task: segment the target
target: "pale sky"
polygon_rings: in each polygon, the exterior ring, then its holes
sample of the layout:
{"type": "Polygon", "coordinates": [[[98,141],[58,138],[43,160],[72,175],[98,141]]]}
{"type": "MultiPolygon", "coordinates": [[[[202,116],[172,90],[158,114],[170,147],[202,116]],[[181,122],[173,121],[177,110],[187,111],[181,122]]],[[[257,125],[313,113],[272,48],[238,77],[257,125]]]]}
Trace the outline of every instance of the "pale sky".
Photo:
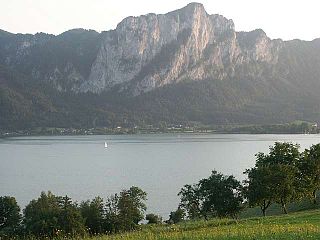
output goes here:
{"type": "MultiPolygon", "coordinates": [[[[193,1],[187,0],[159,0],[155,1],[149,0],[60,0],[0,0],[0,29],[15,33],[32,33],[43,32],[55,34],[59,34],[69,29],[78,28],[92,29],[100,32],[107,30],[114,29],[119,22],[124,18],[128,16],[137,16],[149,13],[165,13],[182,7],[193,1]]],[[[237,31],[249,31],[258,28],[262,29],[272,38],[280,38],[288,40],[297,38],[305,40],[310,40],[320,37],[320,0],[259,0],[198,0],[197,2],[203,3],[206,9],[209,14],[220,14],[230,19],[233,19],[237,31]]]]}

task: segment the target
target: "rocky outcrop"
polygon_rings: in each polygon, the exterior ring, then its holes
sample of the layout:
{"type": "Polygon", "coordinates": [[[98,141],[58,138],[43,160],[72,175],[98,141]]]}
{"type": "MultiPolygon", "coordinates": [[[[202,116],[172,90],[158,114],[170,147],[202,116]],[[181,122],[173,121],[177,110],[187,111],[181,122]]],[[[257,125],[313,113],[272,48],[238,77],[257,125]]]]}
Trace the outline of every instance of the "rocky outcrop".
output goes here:
{"type": "Polygon", "coordinates": [[[138,17],[129,17],[123,20],[114,31],[107,32],[97,57],[93,64],[89,78],[81,86],[79,90],[84,92],[88,91],[98,93],[105,90],[109,90],[116,86],[122,91],[126,90],[135,95],[169,84],[179,82],[185,79],[198,80],[210,78],[224,79],[229,74],[234,74],[234,69],[241,64],[253,61],[266,62],[272,64],[277,63],[278,53],[282,42],[270,40],[263,31],[259,30],[247,33],[235,33],[233,21],[218,15],[208,15],[202,4],[192,3],[182,9],[162,15],[150,14],[138,17]]]}
{"type": "Polygon", "coordinates": [[[57,36],[42,33],[34,35],[11,34],[3,31],[0,32],[0,63],[29,75],[32,79],[48,82],[59,91],[88,92],[99,93],[112,90],[123,91],[135,96],[162,86],[187,80],[221,79],[233,77],[237,74],[258,74],[254,72],[248,72],[244,67],[251,63],[266,63],[274,66],[278,61],[279,52],[283,45],[282,40],[270,40],[262,30],[257,30],[250,32],[236,32],[233,21],[225,18],[220,15],[209,15],[205,10],[203,5],[198,3],[191,3],[184,8],[165,14],[150,14],[138,17],[128,17],[118,24],[116,29],[99,34],[95,32],[82,29],[74,29],[57,36]]]}

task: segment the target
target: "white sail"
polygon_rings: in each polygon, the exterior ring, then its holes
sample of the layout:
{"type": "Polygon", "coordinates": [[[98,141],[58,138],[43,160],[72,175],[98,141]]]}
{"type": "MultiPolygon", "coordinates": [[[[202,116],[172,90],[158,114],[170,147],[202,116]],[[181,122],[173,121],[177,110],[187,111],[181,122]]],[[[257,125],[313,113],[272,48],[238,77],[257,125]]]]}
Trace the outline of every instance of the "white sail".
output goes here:
{"type": "Polygon", "coordinates": [[[106,141],[104,145],[105,145],[105,148],[109,147],[108,146],[106,141]]]}

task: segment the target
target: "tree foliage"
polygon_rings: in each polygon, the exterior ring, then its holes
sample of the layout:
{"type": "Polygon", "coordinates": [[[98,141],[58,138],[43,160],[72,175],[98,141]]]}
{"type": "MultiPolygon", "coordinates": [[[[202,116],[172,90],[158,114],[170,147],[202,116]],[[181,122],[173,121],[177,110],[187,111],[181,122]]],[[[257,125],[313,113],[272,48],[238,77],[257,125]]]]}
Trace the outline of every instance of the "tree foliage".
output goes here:
{"type": "Polygon", "coordinates": [[[80,205],[80,210],[81,214],[84,219],[86,228],[90,234],[96,234],[101,233],[105,231],[105,226],[104,228],[105,222],[105,216],[104,203],[102,198],[98,197],[97,197],[92,200],[83,201],[80,205]]]}
{"type": "Polygon", "coordinates": [[[46,193],[42,192],[40,196],[37,200],[33,200],[28,204],[24,210],[24,223],[27,233],[37,236],[57,236],[63,234],[70,234],[75,235],[84,233],[85,229],[83,219],[78,209],[76,204],[72,203],[70,197],[62,197],[56,196],[50,192],[46,193]]]}
{"type": "Polygon", "coordinates": [[[119,211],[119,216],[121,220],[122,221],[127,225],[133,225],[131,226],[137,225],[140,221],[144,219],[144,213],[146,210],[146,206],[145,201],[147,200],[147,196],[146,192],[145,192],[139,188],[133,186],[128,190],[124,190],[120,192],[119,198],[117,206],[119,211]]]}
{"type": "Polygon", "coordinates": [[[244,189],[244,194],[248,201],[250,207],[259,206],[264,216],[266,215],[266,211],[271,204],[274,200],[273,190],[274,186],[272,182],[273,174],[272,169],[267,166],[265,167],[264,166],[257,168],[253,168],[244,172],[248,174],[246,182],[245,180],[246,186],[244,189]]]}
{"type": "Polygon", "coordinates": [[[299,168],[301,172],[301,181],[304,185],[304,188],[309,196],[313,199],[314,203],[316,203],[316,193],[320,188],[320,144],[316,144],[311,146],[310,149],[307,149],[303,152],[299,167],[299,168]]]}
{"type": "Polygon", "coordinates": [[[148,222],[148,224],[158,224],[162,223],[162,217],[158,215],[151,213],[150,213],[146,215],[146,219],[148,222]]]}
{"type": "Polygon", "coordinates": [[[181,198],[180,207],[184,209],[187,213],[189,218],[193,219],[194,218],[203,217],[207,219],[214,216],[223,217],[236,217],[243,207],[242,204],[243,200],[242,191],[242,187],[241,183],[232,176],[226,176],[216,171],[213,171],[210,177],[200,180],[199,183],[192,186],[190,185],[185,185],[178,194],[181,198]]]}
{"type": "Polygon", "coordinates": [[[14,197],[4,196],[5,197],[0,197],[0,238],[8,237],[18,233],[19,228],[21,220],[20,209],[14,197]]]}
{"type": "Polygon", "coordinates": [[[301,155],[299,151],[299,145],[291,143],[283,143],[277,142],[269,148],[269,154],[260,153],[256,154],[256,163],[254,168],[249,169],[244,173],[248,174],[245,191],[250,206],[260,206],[263,215],[266,215],[266,211],[271,203],[280,203],[285,214],[287,211],[287,204],[293,201],[298,200],[305,196],[305,185],[302,184],[302,179],[299,167],[301,164],[301,155]]]}
{"type": "Polygon", "coordinates": [[[175,224],[180,222],[184,220],[185,216],[185,212],[184,209],[183,209],[179,207],[176,211],[173,211],[170,213],[168,222],[171,223],[175,224]]]}

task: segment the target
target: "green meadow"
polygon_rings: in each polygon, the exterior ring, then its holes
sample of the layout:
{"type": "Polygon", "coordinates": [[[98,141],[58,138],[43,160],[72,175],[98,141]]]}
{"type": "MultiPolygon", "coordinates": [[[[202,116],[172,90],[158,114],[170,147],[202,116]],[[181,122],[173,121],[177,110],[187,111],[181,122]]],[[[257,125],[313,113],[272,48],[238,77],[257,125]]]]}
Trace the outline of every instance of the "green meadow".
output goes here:
{"type": "Polygon", "coordinates": [[[293,213],[286,215],[282,215],[266,217],[258,217],[238,220],[224,219],[218,219],[206,221],[188,221],[173,225],[143,225],[138,231],[121,234],[107,236],[107,235],[88,238],[84,238],[87,240],[114,240],[127,239],[136,240],[140,239],[145,240],[154,239],[159,240],[174,239],[189,240],[212,239],[216,240],[250,239],[254,240],[281,239],[320,239],[320,210],[311,210],[309,211],[305,211],[293,213]]]}

